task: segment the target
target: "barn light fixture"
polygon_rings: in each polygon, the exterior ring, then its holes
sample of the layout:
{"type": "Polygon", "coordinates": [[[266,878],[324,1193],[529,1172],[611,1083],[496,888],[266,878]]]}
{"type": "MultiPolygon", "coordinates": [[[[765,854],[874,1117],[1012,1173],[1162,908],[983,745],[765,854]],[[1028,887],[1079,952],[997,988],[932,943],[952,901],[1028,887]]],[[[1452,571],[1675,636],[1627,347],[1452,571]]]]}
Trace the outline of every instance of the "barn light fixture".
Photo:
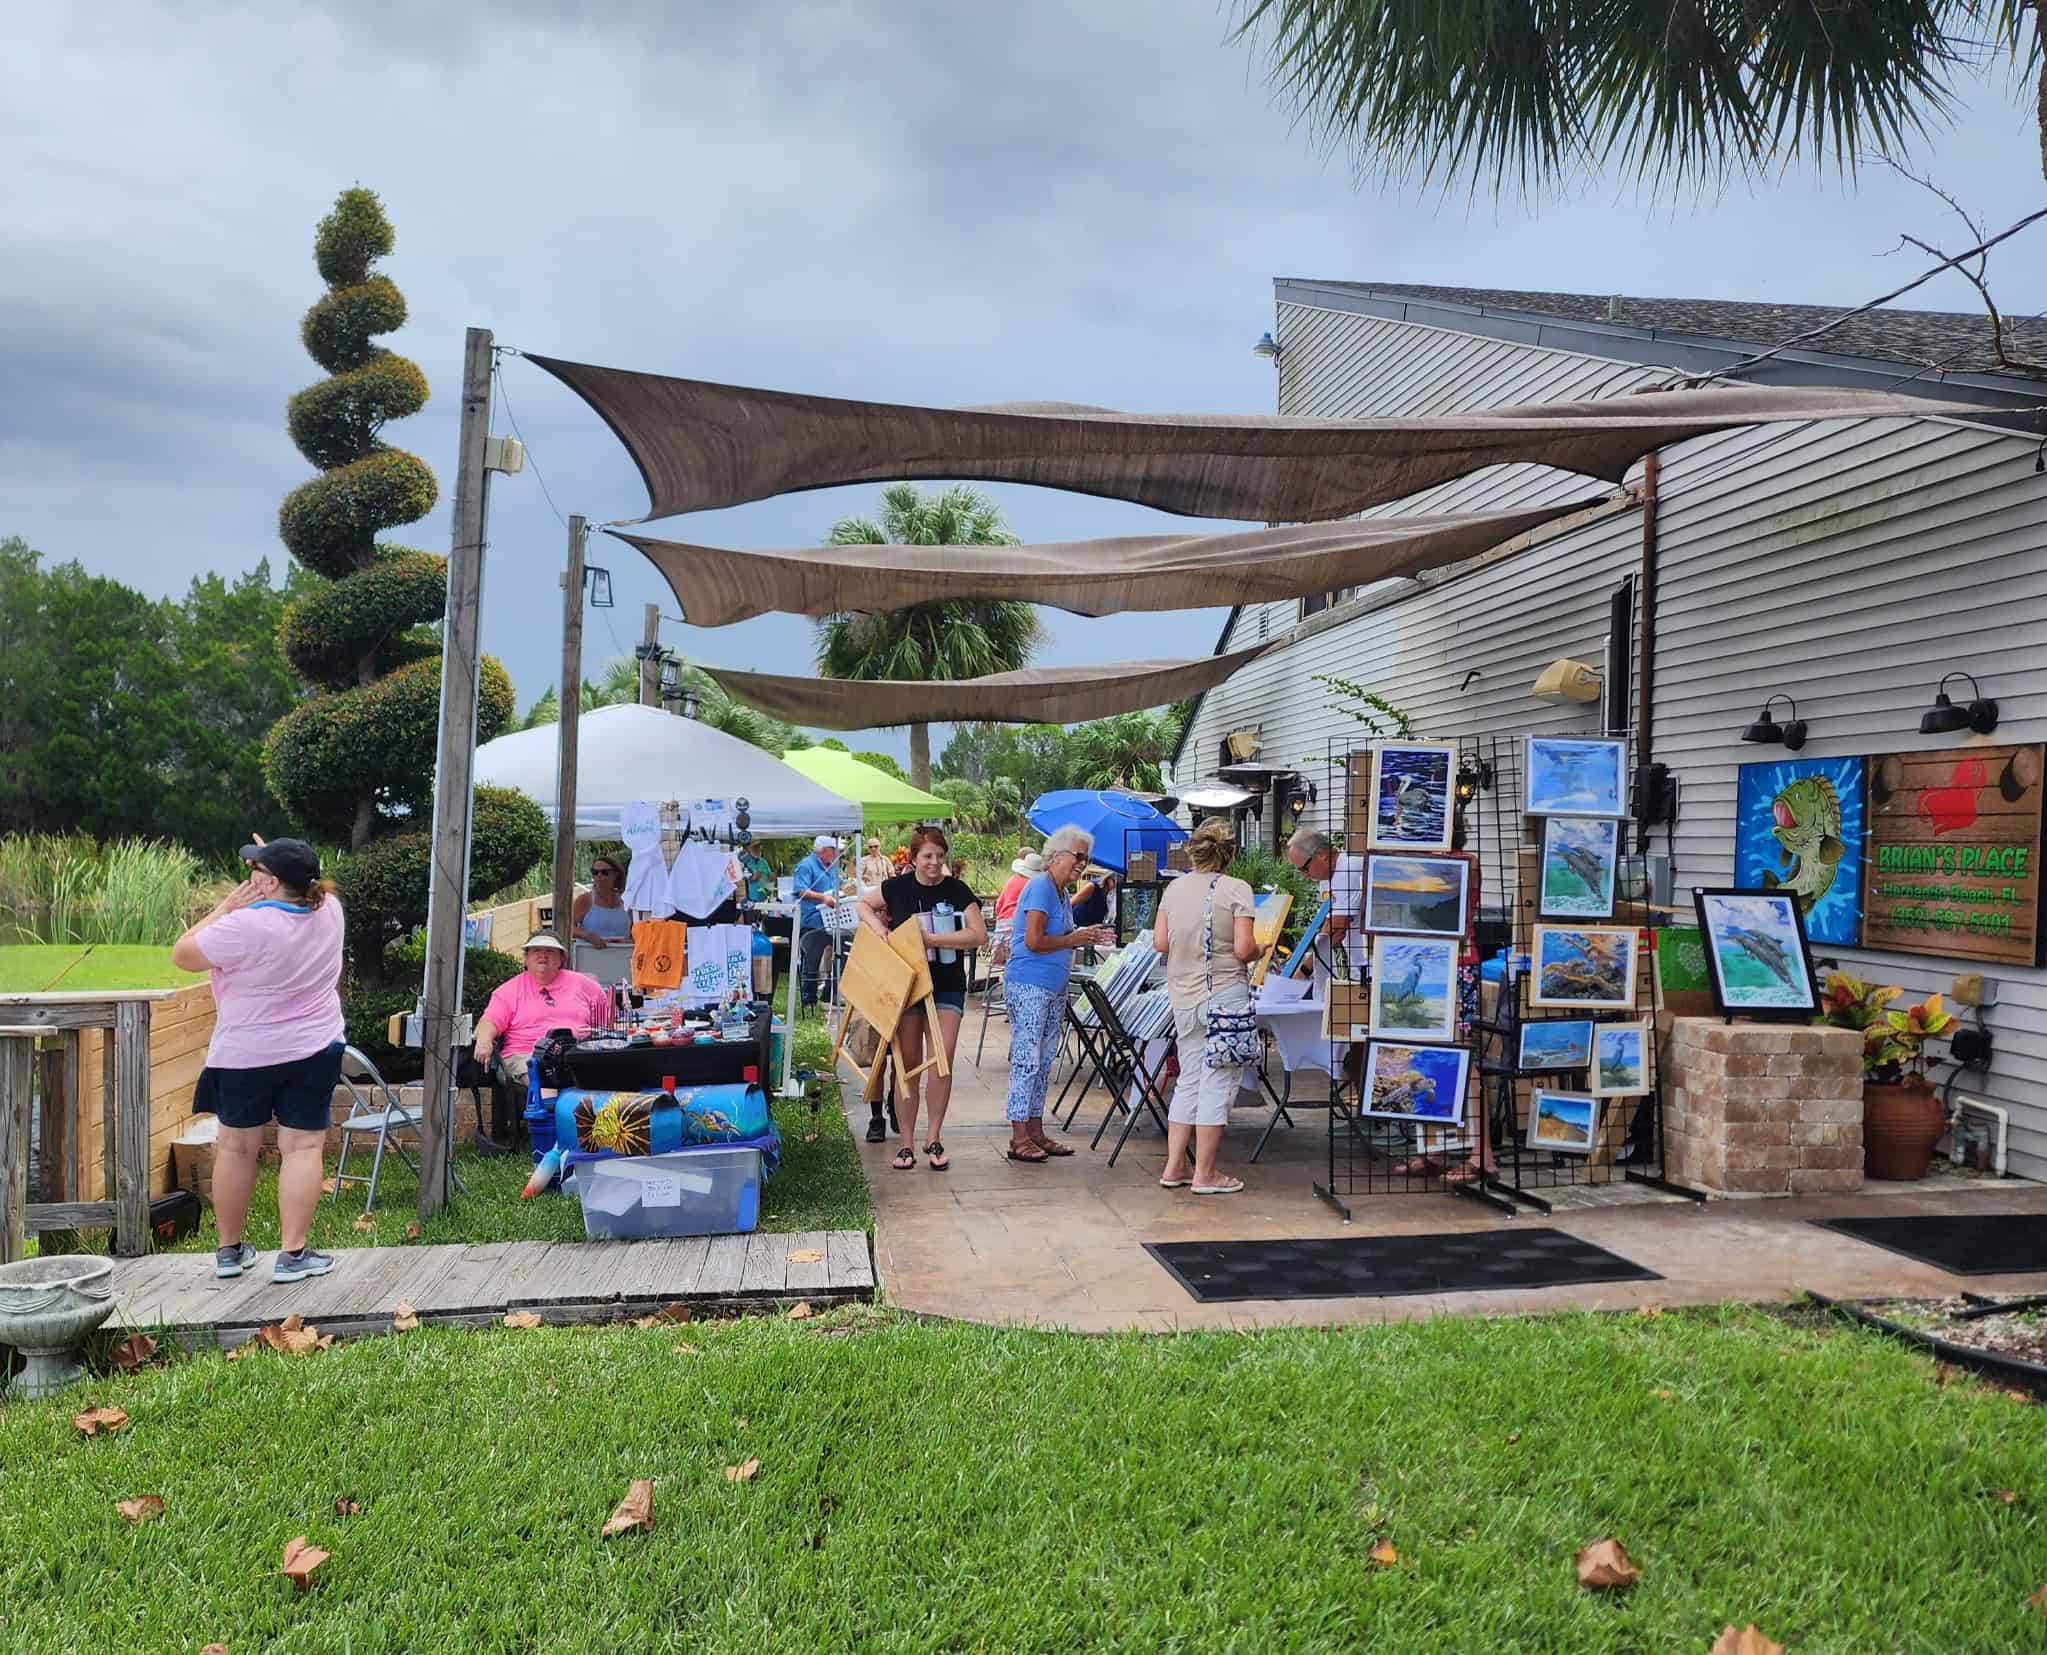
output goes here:
{"type": "Polygon", "coordinates": [[[1980,686],[1970,673],[1957,670],[1946,673],[1940,682],[1933,706],[1923,714],[1919,727],[1921,734],[1947,734],[1967,730],[1980,734],[1988,734],[1996,728],[1999,718],[1998,703],[1982,696],[1980,686]],[[1955,677],[1967,678],[1975,697],[1965,708],[1955,706],[1946,692],[1946,684],[1955,677]]]}
{"type": "Polygon", "coordinates": [[[1788,695],[1778,694],[1769,697],[1755,721],[1745,728],[1740,739],[1749,743],[1782,745],[1793,752],[1805,746],[1808,726],[1806,722],[1798,718],[1795,700],[1788,695]],[[1792,718],[1781,726],[1772,717],[1771,708],[1777,700],[1785,700],[1791,709],[1792,718]]]}
{"type": "Polygon", "coordinates": [[[1281,347],[1270,331],[1265,331],[1252,348],[1253,353],[1277,363],[1281,355],[1281,347]]]}

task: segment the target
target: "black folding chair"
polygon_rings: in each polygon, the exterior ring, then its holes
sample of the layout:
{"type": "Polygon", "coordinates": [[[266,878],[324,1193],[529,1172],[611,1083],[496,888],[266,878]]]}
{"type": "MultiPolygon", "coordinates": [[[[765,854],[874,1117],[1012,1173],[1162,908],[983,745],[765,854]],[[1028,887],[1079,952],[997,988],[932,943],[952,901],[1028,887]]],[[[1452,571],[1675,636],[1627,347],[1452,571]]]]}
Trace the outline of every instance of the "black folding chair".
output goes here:
{"type": "Polygon", "coordinates": [[[1155,1073],[1145,1062],[1144,1045],[1172,1026],[1170,1006],[1162,989],[1136,999],[1131,1011],[1143,1021],[1137,1029],[1128,1024],[1105,992],[1091,978],[1083,981],[1083,993],[1092,1012],[1100,1056],[1096,1072],[1109,1090],[1110,1104],[1090,1143],[1091,1149],[1098,1148],[1105,1131],[1119,1112],[1125,1119],[1108,1163],[1112,1167],[1140,1117],[1148,1112],[1162,1134],[1167,1130],[1166,1101],[1158,1083],[1166,1065],[1162,1059],[1155,1073]]]}

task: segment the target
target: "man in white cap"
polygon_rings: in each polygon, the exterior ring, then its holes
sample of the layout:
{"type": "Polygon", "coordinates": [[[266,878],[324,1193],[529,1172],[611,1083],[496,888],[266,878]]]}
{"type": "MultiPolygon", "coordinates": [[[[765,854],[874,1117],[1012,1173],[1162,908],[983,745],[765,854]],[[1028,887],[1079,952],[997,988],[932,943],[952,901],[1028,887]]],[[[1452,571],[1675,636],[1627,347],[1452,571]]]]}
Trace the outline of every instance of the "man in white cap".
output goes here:
{"type": "Polygon", "coordinates": [[[792,891],[801,911],[798,932],[800,997],[803,1006],[810,1007],[817,1003],[820,967],[831,942],[824,924],[824,910],[837,907],[839,878],[834,866],[838,853],[838,843],[832,835],[820,834],[814,839],[812,853],[799,862],[793,873],[792,891]]]}
{"type": "Polygon", "coordinates": [[[552,934],[541,932],[528,937],[523,950],[525,971],[496,988],[476,1024],[474,1051],[477,1063],[487,1068],[495,1055],[506,1081],[514,1087],[524,1087],[531,1054],[538,1041],[551,1030],[566,1027],[581,1035],[605,1023],[609,1013],[607,990],[593,978],[568,968],[565,946],[552,934]]]}

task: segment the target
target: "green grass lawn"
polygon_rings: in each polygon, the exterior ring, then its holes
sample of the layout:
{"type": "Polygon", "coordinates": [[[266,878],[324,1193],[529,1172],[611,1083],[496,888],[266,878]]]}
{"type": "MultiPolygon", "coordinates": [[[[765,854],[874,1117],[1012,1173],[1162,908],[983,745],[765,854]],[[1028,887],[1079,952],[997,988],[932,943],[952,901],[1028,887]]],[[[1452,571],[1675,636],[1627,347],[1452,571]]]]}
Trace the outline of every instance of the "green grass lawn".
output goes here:
{"type": "Polygon", "coordinates": [[[2047,1576],[2047,1437],[2040,1412],[1960,1377],[1938,1388],[1931,1363],[1875,1335],[1744,1309],[1619,1318],[1463,1319],[1330,1332],[1091,1337],[932,1324],[852,1307],[805,1323],[771,1318],[644,1329],[428,1330],[343,1345],[308,1358],[200,1356],[0,1410],[0,1647],[22,1650],[272,1648],[312,1651],[767,1649],[1702,1651],[1725,1624],[1752,1621],[1799,1653],[2038,1649],[2047,1631],[2026,1598],[2047,1576]],[[1612,1534],[1644,1571],[1630,1595],[1588,1594],[1574,1583],[1576,1548],[1612,1534]],[[654,1529],[602,1541],[598,1529],[633,1478],[654,1478],[654,1529]],[[302,1533],[333,1555],[303,1596],[276,1572],[284,1544],[302,1533]],[[82,1439],[68,1417],[95,1403],[124,1407],[131,1423],[113,1438],[82,1439]],[[150,1492],[167,1502],[162,1519],[131,1528],[113,1502],[150,1492]],[[1382,1537],[1399,1551],[1388,1568],[1366,1558],[1382,1537]],[[723,1470],[752,1458],[758,1477],[735,1485],[723,1470]]]}
{"type": "Polygon", "coordinates": [[[204,981],[206,974],[181,972],[171,964],[169,946],[100,944],[92,945],[0,945],[0,993],[43,992],[83,992],[130,989],[177,988],[204,981]]]}

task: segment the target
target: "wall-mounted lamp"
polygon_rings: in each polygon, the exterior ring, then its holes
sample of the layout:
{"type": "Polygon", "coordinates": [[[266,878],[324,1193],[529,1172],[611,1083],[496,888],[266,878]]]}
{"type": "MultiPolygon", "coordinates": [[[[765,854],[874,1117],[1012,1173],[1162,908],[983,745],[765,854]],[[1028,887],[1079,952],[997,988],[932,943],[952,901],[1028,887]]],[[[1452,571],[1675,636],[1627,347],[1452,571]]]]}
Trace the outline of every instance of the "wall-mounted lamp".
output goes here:
{"type": "Polygon", "coordinates": [[[1259,339],[1252,348],[1253,353],[1277,363],[1281,355],[1281,347],[1269,330],[1262,333],[1259,339]]]}
{"type": "Polygon", "coordinates": [[[1966,729],[1979,734],[1988,734],[1996,728],[1999,718],[1998,703],[1982,696],[1980,687],[1970,673],[1957,670],[1945,674],[1940,682],[1933,706],[1923,714],[1919,727],[1921,734],[1948,734],[1966,729]],[[1967,678],[1976,697],[1965,708],[1955,707],[1946,692],[1946,684],[1955,677],[1967,678]]]}
{"type": "Polygon", "coordinates": [[[1494,778],[1492,766],[1487,762],[1467,759],[1460,764],[1455,780],[1455,794],[1459,806],[1467,805],[1480,793],[1492,785],[1494,778]]]}
{"type": "Polygon", "coordinates": [[[1755,721],[1745,728],[1740,738],[1743,742],[1782,745],[1793,751],[1801,749],[1807,740],[1808,724],[1797,717],[1795,700],[1787,694],[1777,694],[1769,697],[1755,721]],[[1791,707],[1792,719],[1780,726],[1773,718],[1770,709],[1777,700],[1784,700],[1791,707]]]}
{"type": "Polygon", "coordinates": [[[594,608],[607,609],[614,607],[610,571],[598,566],[587,566],[589,605],[594,608]]]}
{"type": "Polygon", "coordinates": [[[1288,789],[1284,801],[1286,812],[1297,821],[1315,801],[1318,791],[1316,784],[1311,781],[1304,783],[1296,783],[1288,789]]]}
{"type": "Polygon", "coordinates": [[[1539,675],[1530,692],[1536,698],[1586,703],[1598,701],[1600,694],[1601,674],[1585,663],[1566,657],[1553,662],[1539,675]]]}

